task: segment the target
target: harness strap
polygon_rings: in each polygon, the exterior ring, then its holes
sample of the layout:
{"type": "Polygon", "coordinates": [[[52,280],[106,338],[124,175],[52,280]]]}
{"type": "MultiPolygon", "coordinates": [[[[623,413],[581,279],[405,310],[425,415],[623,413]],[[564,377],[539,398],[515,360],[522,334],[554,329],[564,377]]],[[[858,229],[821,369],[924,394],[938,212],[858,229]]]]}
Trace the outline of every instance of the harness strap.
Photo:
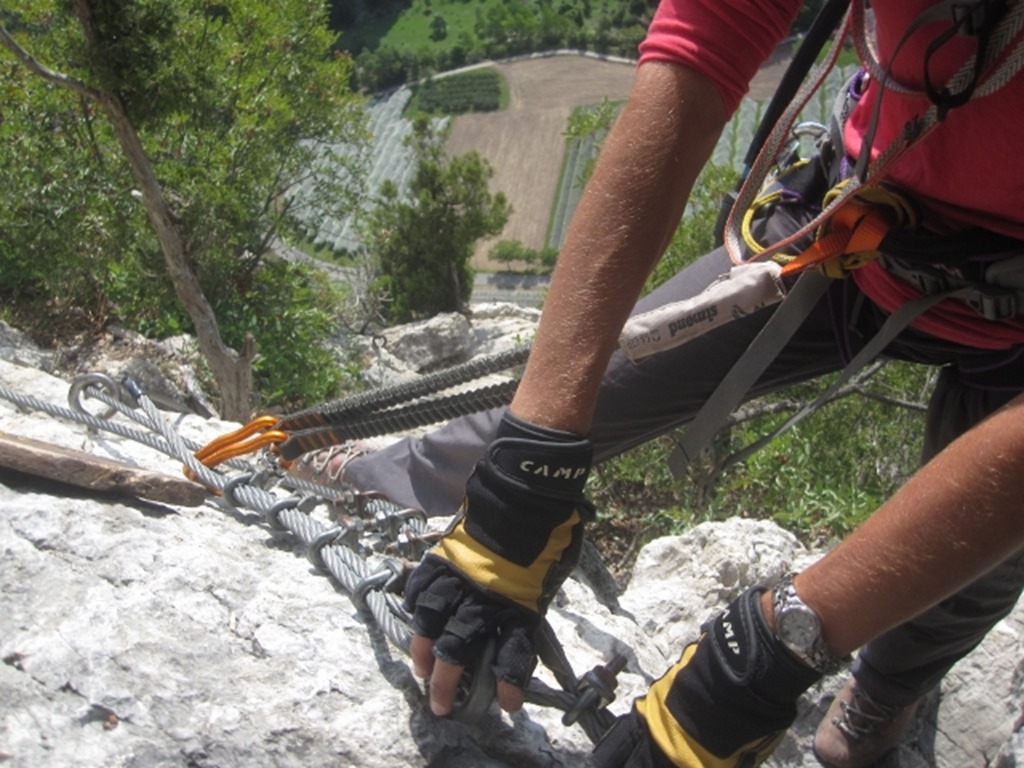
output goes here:
{"type": "MultiPolygon", "coordinates": [[[[926,295],[955,291],[960,299],[987,321],[999,322],[1015,317],[1024,309],[1024,288],[1019,286],[990,284],[963,279],[946,271],[921,265],[907,265],[897,258],[886,254],[881,257],[885,270],[913,286],[926,295]]],[[[1021,269],[1019,260],[1016,268],[1021,269]]]]}
{"type": "Polygon", "coordinates": [[[711,440],[770,364],[775,359],[827,290],[831,280],[813,269],[802,273],[785,298],[703,405],[670,455],[668,461],[670,471],[678,480],[687,466],[711,440]]]}
{"type": "MultiPolygon", "coordinates": [[[[807,271],[801,275],[789,296],[795,297],[793,301],[784,301],[726,375],[715,391],[702,407],[670,455],[668,463],[674,478],[680,479],[687,466],[711,440],[786,343],[824,293],[831,282],[817,271],[807,271]],[[788,309],[787,316],[778,319],[788,309]]],[[[962,298],[971,289],[955,288],[906,303],[888,317],[879,330],[846,365],[835,380],[812,401],[774,430],[732,455],[727,466],[743,461],[787,430],[799,423],[825,403],[859,371],[880,355],[890,343],[922,313],[941,301],[950,298],[962,298]]]]}
{"type": "Polygon", "coordinates": [[[883,352],[890,343],[921,314],[944,299],[960,297],[961,290],[950,290],[940,294],[929,295],[903,305],[886,320],[882,327],[868,342],[847,364],[832,383],[821,392],[815,400],[805,405],[785,422],[770,433],[762,436],[748,446],[733,454],[728,461],[727,466],[744,461],[787,430],[795,426],[831,399],[858,372],[866,367],[883,352]]]}

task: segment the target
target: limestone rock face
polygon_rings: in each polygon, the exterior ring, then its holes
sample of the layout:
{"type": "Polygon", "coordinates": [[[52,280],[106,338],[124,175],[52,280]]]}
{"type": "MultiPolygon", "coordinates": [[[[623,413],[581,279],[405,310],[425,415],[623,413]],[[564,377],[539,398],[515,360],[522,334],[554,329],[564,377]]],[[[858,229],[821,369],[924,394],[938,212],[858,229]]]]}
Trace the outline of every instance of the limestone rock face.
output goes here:
{"type": "MultiPolygon", "coordinates": [[[[345,590],[311,565],[300,542],[290,534],[274,532],[256,516],[214,500],[190,509],[83,490],[0,469],[0,763],[21,767],[304,766],[514,768],[585,766],[592,743],[578,726],[564,726],[556,709],[530,705],[512,718],[492,707],[481,723],[471,726],[431,716],[405,656],[353,602],[345,590]]],[[[699,633],[700,625],[746,587],[769,581],[816,558],[783,530],[769,522],[733,519],[655,541],[643,550],[616,609],[607,607],[579,580],[569,579],[548,615],[578,675],[620,652],[628,658],[611,711],[621,714],[699,633]]],[[[923,709],[906,743],[886,765],[907,767],[1017,766],[1024,758],[1020,721],[1024,613],[1017,609],[952,673],[923,709]]],[[[47,373],[51,354],[7,333],[0,340],[0,430],[168,473],[180,473],[180,460],[126,438],[26,408],[7,397],[14,392],[65,408],[69,382],[47,373]]],[[[842,681],[838,676],[811,689],[801,701],[799,718],[768,766],[817,766],[808,746],[817,722],[842,681]]],[[[238,425],[167,411],[178,432],[202,443],[238,425]]]]}
{"type": "Polygon", "coordinates": [[[540,314],[539,310],[506,303],[474,304],[470,314],[444,313],[426,320],[390,328],[361,342],[362,358],[365,362],[364,377],[371,385],[384,386],[410,380],[416,376],[483,356],[497,354],[531,342],[540,314]]]}

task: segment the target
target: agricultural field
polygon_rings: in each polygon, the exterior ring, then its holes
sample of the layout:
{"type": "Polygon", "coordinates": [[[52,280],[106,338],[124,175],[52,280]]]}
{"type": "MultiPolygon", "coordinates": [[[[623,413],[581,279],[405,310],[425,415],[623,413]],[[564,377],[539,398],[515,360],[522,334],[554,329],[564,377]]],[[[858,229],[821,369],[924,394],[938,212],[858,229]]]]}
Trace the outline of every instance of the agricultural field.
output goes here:
{"type": "Polygon", "coordinates": [[[432,78],[414,86],[413,97],[408,110],[438,115],[457,115],[472,112],[492,112],[498,110],[508,103],[507,90],[504,79],[492,66],[454,73],[450,76],[432,78]]]}
{"type": "MultiPolygon", "coordinates": [[[[571,178],[565,178],[566,141],[564,135],[569,117],[575,107],[624,100],[632,83],[635,65],[629,61],[572,54],[535,56],[486,65],[499,73],[507,87],[508,107],[501,111],[467,113],[450,118],[448,149],[453,156],[475,150],[493,166],[492,191],[505,193],[514,211],[500,237],[478,245],[472,264],[476,269],[491,271],[500,268],[487,260],[487,253],[497,240],[517,240],[532,249],[545,247],[557,211],[561,228],[570,215],[576,197],[571,178]],[[565,194],[571,198],[565,206],[557,204],[565,194]]],[[[374,143],[371,155],[371,189],[387,178],[401,185],[412,173],[412,158],[402,144],[411,124],[403,115],[414,90],[408,86],[373,99],[369,106],[374,143]]],[[[726,130],[713,155],[714,163],[739,166],[754,130],[789,58],[783,50],[765,65],[753,83],[749,95],[726,130]]],[[[308,222],[309,235],[317,246],[345,251],[358,245],[350,221],[308,222]]],[[[832,99],[849,72],[845,69],[832,73],[824,90],[813,97],[801,118],[825,122],[831,110],[832,99]]],[[[558,231],[551,234],[558,243],[558,231]]]]}
{"type": "MultiPolygon", "coordinates": [[[[575,55],[530,58],[498,64],[496,68],[506,81],[509,94],[509,107],[501,112],[464,114],[453,118],[447,149],[454,155],[476,150],[495,169],[490,188],[505,193],[514,211],[498,240],[518,240],[529,248],[540,249],[546,245],[546,236],[560,183],[566,144],[564,133],[573,108],[598,103],[605,98],[615,101],[624,100],[633,81],[634,65],[629,62],[599,59],[575,55]]],[[[479,269],[494,269],[485,256],[495,241],[485,241],[478,244],[472,265],[479,269]]]]}
{"type": "MultiPolygon", "coordinates": [[[[633,79],[633,63],[576,56],[558,56],[526,59],[496,65],[508,82],[510,101],[507,111],[467,114],[454,117],[447,148],[453,155],[476,150],[495,168],[492,190],[505,192],[514,210],[502,234],[495,240],[518,240],[528,247],[539,249],[549,244],[552,217],[558,215],[562,228],[574,205],[558,206],[559,195],[569,195],[575,201],[572,179],[563,177],[566,144],[564,133],[570,113],[577,106],[597,104],[603,99],[624,101],[633,79]]],[[[712,157],[715,163],[738,167],[763,112],[789,59],[784,50],[762,68],[734,119],[730,122],[712,157]]],[[[813,97],[800,118],[824,122],[831,111],[832,99],[849,73],[844,70],[831,73],[826,87],[813,97]]],[[[494,242],[479,243],[472,265],[483,271],[497,268],[486,257],[494,242]]],[[[559,240],[557,230],[551,234],[556,244],[559,240]]]]}

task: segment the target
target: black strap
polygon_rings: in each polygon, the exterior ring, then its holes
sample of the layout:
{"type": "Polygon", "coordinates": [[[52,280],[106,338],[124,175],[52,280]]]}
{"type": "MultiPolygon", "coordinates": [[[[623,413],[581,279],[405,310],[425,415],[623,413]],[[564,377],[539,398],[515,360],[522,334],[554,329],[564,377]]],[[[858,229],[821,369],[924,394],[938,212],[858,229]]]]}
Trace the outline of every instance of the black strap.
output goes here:
{"type": "MultiPolygon", "coordinates": [[[[850,0],[828,0],[815,17],[806,35],[794,54],[775,91],[752,138],[744,157],[744,167],[741,182],[761,150],[776,123],[793,99],[821,52],[838,26],[849,6],[850,0]]],[[[736,190],[724,196],[715,227],[715,245],[720,245],[724,242],[723,234],[726,221],[735,199],[736,190]]]]}

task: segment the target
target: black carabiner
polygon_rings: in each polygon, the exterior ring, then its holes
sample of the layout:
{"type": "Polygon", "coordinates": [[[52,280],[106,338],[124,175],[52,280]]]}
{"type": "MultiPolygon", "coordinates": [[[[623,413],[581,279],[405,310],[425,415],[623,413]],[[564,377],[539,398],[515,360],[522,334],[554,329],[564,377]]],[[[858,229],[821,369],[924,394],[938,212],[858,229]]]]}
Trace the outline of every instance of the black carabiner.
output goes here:
{"type": "Polygon", "coordinates": [[[496,638],[492,635],[488,639],[482,652],[476,662],[473,669],[464,671],[457,690],[455,705],[451,714],[452,719],[467,724],[476,724],[487,711],[495,698],[497,681],[492,666],[496,650],[496,638]]]}

